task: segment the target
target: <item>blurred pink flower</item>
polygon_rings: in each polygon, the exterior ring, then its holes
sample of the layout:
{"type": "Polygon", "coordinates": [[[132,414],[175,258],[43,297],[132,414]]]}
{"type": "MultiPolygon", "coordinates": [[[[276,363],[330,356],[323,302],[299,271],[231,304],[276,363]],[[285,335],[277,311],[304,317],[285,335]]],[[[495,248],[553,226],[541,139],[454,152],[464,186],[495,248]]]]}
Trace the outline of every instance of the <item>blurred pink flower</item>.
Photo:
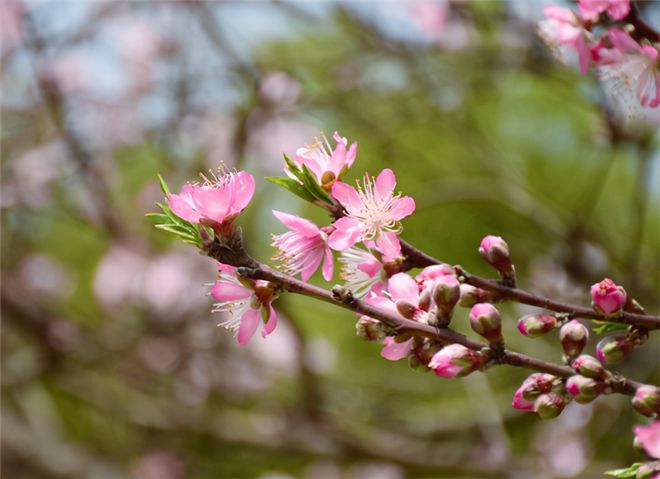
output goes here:
{"type": "Polygon", "coordinates": [[[268,102],[274,104],[280,104],[289,105],[295,103],[299,96],[301,91],[301,86],[299,82],[292,78],[284,72],[280,71],[275,71],[267,74],[263,79],[260,85],[259,94],[268,102]]]}
{"type": "Polygon", "coordinates": [[[273,215],[291,230],[286,233],[274,236],[272,245],[278,249],[278,254],[273,258],[282,262],[288,274],[295,275],[300,274],[303,281],[307,281],[316,271],[323,261],[322,273],[325,280],[330,281],[333,275],[333,258],[331,249],[327,245],[328,236],[325,231],[310,221],[300,217],[273,210],[273,215]]]}
{"type": "Polygon", "coordinates": [[[271,303],[276,297],[274,290],[269,287],[267,281],[242,282],[236,275],[236,269],[231,266],[218,263],[219,278],[211,289],[211,294],[218,302],[214,307],[214,312],[224,312],[230,317],[219,325],[235,332],[238,343],[244,345],[250,340],[256,331],[261,321],[265,322],[261,337],[265,337],[273,331],[277,324],[277,314],[271,303]]]}
{"type": "Polygon", "coordinates": [[[3,0],[0,4],[0,59],[2,59],[13,50],[21,43],[21,39],[23,27],[23,22],[24,8],[21,2],[14,0],[3,0]]]}
{"type": "Polygon", "coordinates": [[[627,16],[630,11],[630,0],[579,0],[579,10],[582,17],[589,19],[593,19],[603,12],[607,11],[614,20],[621,20],[627,16]]]}
{"type": "Polygon", "coordinates": [[[365,175],[362,186],[358,190],[347,184],[339,182],[335,183],[332,188],[332,196],[339,201],[346,211],[348,215],[337,220],[333,225],[337,229],[330,235],[329,242],[331,248],[342,251],[352,246],[358,241],[375,240],[378,247],[384,251],[392,251],[393,248],[400,247],[398,237],[384,233],[397,233],[401,231],[400,220],[412,214],[415,209],[415,201],[409,196],[393,195],[396,184],[396,177],[391,169],[384,169],[375,180],[365,175]]]}
{"type": "Polygon", "coordinates": [[[167,197],[169,206],[174,214],[192,223],[199,224],[205,224],[212,227],[227,225],[246,207],[254,194],[255,186],[254,178],[248,173],[244,171],[237,172],[222,172],[218,178],[214,176],[213,181],[207,180],[205,184],[188,183],[183,186],[179,194],[168,194],[167,197]]]}
{"type": "Polygon", "coordinates": [[[656,459],[660,459],[660,421],[657,420],[646,426],[636,426],[634,430],[636,437],[646,452],[652,457],[656,459]]]}
{"type": "Polygon", "coordinates": [[[592,54],[589,45],[589,33],[584,28],[581,20],[574,12],[567,8],[563,8],[553,4],[551,4],[545,7],[544,12],[547,18],[546,20],[539,22],[539,32],[542,37],[550,46],[554,48],[561,60],[565,61],[564,52],[558,50],[559,47],[566,46],[573,48],[577,54],[581,73],[586,74],[592,61],[592,54]]]}
{"type": "Polygon", "coordinates": [[[660,66],[658,61],[660,54],[657,48],[651,45],[641,45],[637,42],[623,29],[613,28],[608,31],[608,37],[614,48],[607,50],[599,50],[599,57],[598,62],[601,67],[601,75],[607,88],[615,90],[619,88],[630,88],[634,91],[641,107],[657,108],[660,103],[660,66]]]}
{"type": "Polygon", "coordinates": [[[183,479],[184,475],[184,462],[180,457],[165,451],[155,451],[142,456],[132,470],[132,476],[135,479],[183,479]]]}

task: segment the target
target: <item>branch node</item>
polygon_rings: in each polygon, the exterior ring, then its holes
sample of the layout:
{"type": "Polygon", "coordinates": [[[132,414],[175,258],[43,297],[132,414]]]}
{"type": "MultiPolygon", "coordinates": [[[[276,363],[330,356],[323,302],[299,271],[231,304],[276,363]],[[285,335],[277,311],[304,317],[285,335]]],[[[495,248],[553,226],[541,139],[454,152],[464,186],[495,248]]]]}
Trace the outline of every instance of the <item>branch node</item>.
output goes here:
{"type": "Polygon", "coordinates": [[[333,299],[339,302],[349,305],[354,304],[356,300],[351,290],[341,285],[334,285],[331,290],[333,299]]]}

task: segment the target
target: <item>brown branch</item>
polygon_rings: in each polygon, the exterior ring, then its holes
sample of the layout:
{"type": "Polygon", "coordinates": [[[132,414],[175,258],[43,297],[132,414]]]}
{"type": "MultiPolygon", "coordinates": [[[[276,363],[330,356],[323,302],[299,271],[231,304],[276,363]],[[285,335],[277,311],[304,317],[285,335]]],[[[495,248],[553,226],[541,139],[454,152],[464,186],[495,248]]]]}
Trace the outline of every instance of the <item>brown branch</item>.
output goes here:
{"type": "MultiPolygon", "coordinates": [[[[476,351],[487,349],[487,344],[470,338],[447,328],[439,329],[432,326],[387,313],[347,294],[342,294],[341,290],[336,289],[332,291],[304,282],[259,263],[245,255],[244,251],[227,255],[223,254],[224,248],[212,247],[218,242],[207,245],[206,251],[209,256],[224,263],[239,267],[238,273],[246,278],[270,281],[285,291],[306,296],[347,309],[356,313],[374,318],[395,329],[397,333],[429,338],[444,344],[459,344],[476,351]]],[[[498,362],[504,364],[550,374],[563,378],[567,378],[575,374],[572,368],[534,358],[523,354],[505,350],[498,357],[498,362]]],[[[641,384],[635,381],[622,378],[612,383],[612,391],[632,396],[641,384]]]]}
{"type": "MultiPolygon", "coordinates": [[[[524,290],[505,286],[498,282],[474,275],[457,266],[455,268],[462,282],[495,293],[502,298],[516,301],[520,303],[539,307],[558,312],[567,313],[576,317],[615,322],[645,327],[649,329],[660,329],[660,317],[657,316],[624,312],[618,317],[606,317],[587,307],[566,303],[539,296],[524,290]]],[[[442,263],[440,261],[419,250],[405,241],[401,241],[402,251],[406,258],[403,264],[403,269],[410,269],[416,267],[424,267],[442,263]]]]}

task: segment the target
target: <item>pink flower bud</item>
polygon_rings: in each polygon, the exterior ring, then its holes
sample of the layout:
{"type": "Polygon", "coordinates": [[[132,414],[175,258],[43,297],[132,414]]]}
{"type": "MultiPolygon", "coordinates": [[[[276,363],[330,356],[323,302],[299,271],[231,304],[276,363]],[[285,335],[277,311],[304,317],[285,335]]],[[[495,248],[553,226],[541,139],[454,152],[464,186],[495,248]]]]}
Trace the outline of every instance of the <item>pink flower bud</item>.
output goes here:
{"type": "Polygon", "coordinates": [[[438,376],[446,378],[450,378],[466,376],[481,367],[482,363],[481,357],[477,352],[459,344],[451,344],[443,348],[434,355],[429,363],[429,368],[433,369],[438,376]]]}
{"type": "Polygon", "coordinates": [[[537,338],[556,328],[558,320],[554,315],[538,314],[531,314],[523,317],[518,321],[518,329],[520,333],[531,338],[537,338]]]}
{"type": "Polygon", "coordinates": [[[557,378],[551,375],[543,373],[534,373],[525,379],[514,395],[512,402],[512,406],[516,409],[527,411],[533,410],[534,400],[540,395],[551,391],[554,382],[557,378]]]}
{"type": "Polygon", "coordinates": [[[604,392],[606,387],[605,383],[599,380],[579,375],[569,377],[566,383],[566,389],[574,397],[575,401],[582,404],[590,402],[604,392]]]}
{"type": "Polygon", "coordinates": [[[571,320],[571,321],[563,325],[560,330],[559,335],[565,354],[569,357],[574,357],[580,354],[584,348],[589,338],[589,331],[584,325],[577,320],[571,320]]]}
{"type": "Polygon", "coordinates": [[[433,298],[438,308],[446,312],[451,312],[458,301],[460,297],[460,284],[454,275],[444,275],[437,278],[434,284],[433,291],[433,298]]]}
{"type": "Polygon", "coordinates": [[[609,278],[605,278],[604,280],[591,286],[591,291],[592,303],[594,310],[607,316],[612,316],[618,314],[626,303],[627,295],[625,291],[622,287],[618,286],[609,278]]]}
{"type": "Polygon", "coordinates": [[[562,395],[552,392],[543,394],[535,400],[533,409],[536,414],[543,419],[551,419],[557,417],[563,410],[567,403],[566,399],[562,395]]]}
{"type": "Polygon", "coordinates": [[[595,357],[584,354],[586,355],[581,355],[573,361],[571,365],[574,370],[581,375],[592,378],[605,380],[609,378],[610,374],[595,357]]]}
{"type": "Polygon", "coordinates": [[[632,400],[632,406],[640,414],[650,417],[656,417],[660,416],[660,388],[650,385],[642,385],[637,390],[632,400]]]}
{"type": "Polygon", "coordinates": [[[596,350],[598,358],[602,361],[609,364],[614,364],[622,362],[633,350],[634,346],[630,340],[625,336],[611,336],[603,338],[597,345],[596,350]]]}
{"type": "Polygon", "coordinates": [[[655,460],[650,462],[642,463],[637,470],[635,478],[638,479],[656,479],[660,478],[660,461],[655,460]]]}
{"type": "Polygon", "coordinates": [[[479,249],[479,253],[483,259],[496,269],[502,275],[513,273],[514,269],[511,261],[509,248],[506,242],[501,237],[489,235],[482,239],[479,249]]]}
{"type": "Polygon", "coordinates": [[[361,316],[356,324],[356,332],[359,337],[366,340],[382,342],[387,335],[387,326],[377,319],[365,316],[361,316]]]}
{"type": "Polygon", "coordinates": [[[495,307],[488,303],[478,303],[472,307],[469,316],[470,320],[470,324],[473,330],[485,338],[491,343],[496,343],[502,341],[501,326],[501,317],[499,312],[495,307]]]}
{"type": "Polygon", "coordinates": [[[460,284],[460,294],[459,305],[463,307],[471,307],[478,303],[490,302],[494,299],[492,294],[485,290],[477,288],[467,284],[460,284]]]}

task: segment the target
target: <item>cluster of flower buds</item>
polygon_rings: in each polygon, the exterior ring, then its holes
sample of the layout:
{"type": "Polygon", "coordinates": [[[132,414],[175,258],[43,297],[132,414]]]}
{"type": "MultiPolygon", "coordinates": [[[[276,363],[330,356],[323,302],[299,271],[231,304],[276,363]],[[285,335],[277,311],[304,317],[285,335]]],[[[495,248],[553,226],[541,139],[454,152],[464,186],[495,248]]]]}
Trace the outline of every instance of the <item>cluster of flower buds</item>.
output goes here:
{"type": "Polygon", "coordinates": [[[543,419],[550,419],[558,416],[563,410],[570,400],[566,395],[563,383],[561,379],[549,374],[539,373],[535,373],[526,378],[525,380],[515,393],[512,402],[513,407],[520,410],[533,412],[543,419]]]}
{"type": "Polygon", "coordinates": [[[643,108],[656,108],[660,103],[660,65],[658,61],[660,54],[657,35],[644,39],[644,31],[636,30],[634,24],[637,17],[631,14],[630,0],[578,0],[579,12],[551,4],[544,9],[547,19],[539,23],[539,33],[561,61],[577,55],[580,71],[585,75],[591,66],[596,68],[607,88],[620,94],[622,88],[626,89],[626,94],[636,95],[639,106],[643,108]]]}

